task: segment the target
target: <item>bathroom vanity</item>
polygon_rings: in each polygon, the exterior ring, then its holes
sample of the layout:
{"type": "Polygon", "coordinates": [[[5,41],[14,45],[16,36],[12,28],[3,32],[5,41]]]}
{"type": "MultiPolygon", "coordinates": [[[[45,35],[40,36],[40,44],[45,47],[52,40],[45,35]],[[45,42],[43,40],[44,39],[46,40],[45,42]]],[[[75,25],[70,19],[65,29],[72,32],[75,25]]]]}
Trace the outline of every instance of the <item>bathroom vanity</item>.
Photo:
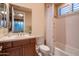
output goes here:
{"type": "Polygon", "coordinates": [[[2,50],[0,50],[0,55],[6,56],[4,55],[11,56],[33,56],[37,55],[35,48],[37,47],[35,47],[36,43],[36,37],[24,35],[25,34],[19,34],[22,33],[26,33],[31,34],[32,30],[31,27],[32,29],[32,23],[31,25],[32,21],[32,10],[28,8],[20,6],[18,6],[13,4],[5,3],[0,3],[0,47],[2,47],[2,50]],[[17,36],[18,35],[5,36],[8,35],[10,33],[16,33],[19,35],[17,36]]]}
{"type": "Polygon", "coordinates": [[[35,37],[30,37],[28,38],[22,38],[24,39],[20,38],[14,38],[16,39],[12,38],[14,39],[8,39],[0,40],[0,46],[2,46],[2,51],[0,53],[1,56],[36,56],[37,55],[35,47],[36,45],[36,41],[35,37]]]}

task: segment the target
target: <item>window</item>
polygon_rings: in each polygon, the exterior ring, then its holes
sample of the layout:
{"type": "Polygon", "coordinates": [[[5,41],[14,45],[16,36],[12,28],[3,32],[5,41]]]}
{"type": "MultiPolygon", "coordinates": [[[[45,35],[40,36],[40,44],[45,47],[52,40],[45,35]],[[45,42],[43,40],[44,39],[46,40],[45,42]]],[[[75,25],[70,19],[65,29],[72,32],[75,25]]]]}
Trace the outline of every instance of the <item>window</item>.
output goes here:
{"type": "Polygon", "coordinates": [[[71,12],[75,12],[79,11],[79,3],[74,3],[70,4],[64,4],[58,8],[58,15],[61,16],[67,14],[71,12]]]}
{"type": "Polygon", "coordinates": [[[79,3],[74,3],[72,5],[73,7],[73,11],[79,11],[79,3]]]}
{"type": "Polygon", "coordinates": [[[61,16],[61,8],[58,8],[58,15],[61,16]]]}
{"type": "Polygon", "coordinates": [[[58,8],[58,14],[59,16],[72,12],[72,4],[64,4],[58,8]]]}

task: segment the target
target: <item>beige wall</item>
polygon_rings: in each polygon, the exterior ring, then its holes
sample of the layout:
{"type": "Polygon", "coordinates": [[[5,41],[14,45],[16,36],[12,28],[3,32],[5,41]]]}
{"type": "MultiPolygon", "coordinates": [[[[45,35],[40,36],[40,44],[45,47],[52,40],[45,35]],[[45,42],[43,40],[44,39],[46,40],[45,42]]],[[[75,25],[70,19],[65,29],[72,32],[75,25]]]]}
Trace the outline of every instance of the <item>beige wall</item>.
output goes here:
{"type": "Polygon", "coordinates": [[[32,27],[32,13],[30,12],[26,12],[25,15],[25,25],[26,23],[25,28],[25,32],[29,32],[31,30],[28,28],[32,27]]]}
{"type": "Polygon", "coordinates": [[[16,5],[23,6],[24,7],[32,9],[32,34],[36,36],[44,36],[44,31],[45,33],[44,28],[45,24],[44,15],[44,4],[40,3],[36,4],[38,3],[26,3],[28,4],[24,3],[26,4],[22,3],[15,4],[17,3],[14,4],[16,5]]]}

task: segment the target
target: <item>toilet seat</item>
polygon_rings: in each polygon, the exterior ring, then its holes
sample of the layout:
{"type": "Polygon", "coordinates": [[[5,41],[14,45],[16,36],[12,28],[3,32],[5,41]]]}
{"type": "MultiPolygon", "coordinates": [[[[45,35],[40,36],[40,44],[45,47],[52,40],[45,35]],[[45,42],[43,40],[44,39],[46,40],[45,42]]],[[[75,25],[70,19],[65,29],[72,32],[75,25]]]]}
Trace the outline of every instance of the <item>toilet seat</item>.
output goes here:
{"type": "Polygon", "coordinates": [[[50,51],[50,48],[48,46],[44,45],[41,45],[39,46],[40,50],[45,51],[50,51]]]}

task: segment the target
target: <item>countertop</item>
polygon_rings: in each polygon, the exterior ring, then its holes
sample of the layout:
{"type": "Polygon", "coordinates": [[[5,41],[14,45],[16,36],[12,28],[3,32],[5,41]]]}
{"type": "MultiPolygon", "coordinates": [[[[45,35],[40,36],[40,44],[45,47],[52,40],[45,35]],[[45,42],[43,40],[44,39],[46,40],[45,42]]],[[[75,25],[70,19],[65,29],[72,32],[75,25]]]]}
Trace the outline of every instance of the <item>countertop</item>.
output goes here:
{"type": "Polygon", "coordinates": [[[23,40],[27,39],[36,38],[35,36],[29,35],[7,35],[5,36],[4,36],[0,38],[0,42],[7,42],[12,41],[23,40]]]}

